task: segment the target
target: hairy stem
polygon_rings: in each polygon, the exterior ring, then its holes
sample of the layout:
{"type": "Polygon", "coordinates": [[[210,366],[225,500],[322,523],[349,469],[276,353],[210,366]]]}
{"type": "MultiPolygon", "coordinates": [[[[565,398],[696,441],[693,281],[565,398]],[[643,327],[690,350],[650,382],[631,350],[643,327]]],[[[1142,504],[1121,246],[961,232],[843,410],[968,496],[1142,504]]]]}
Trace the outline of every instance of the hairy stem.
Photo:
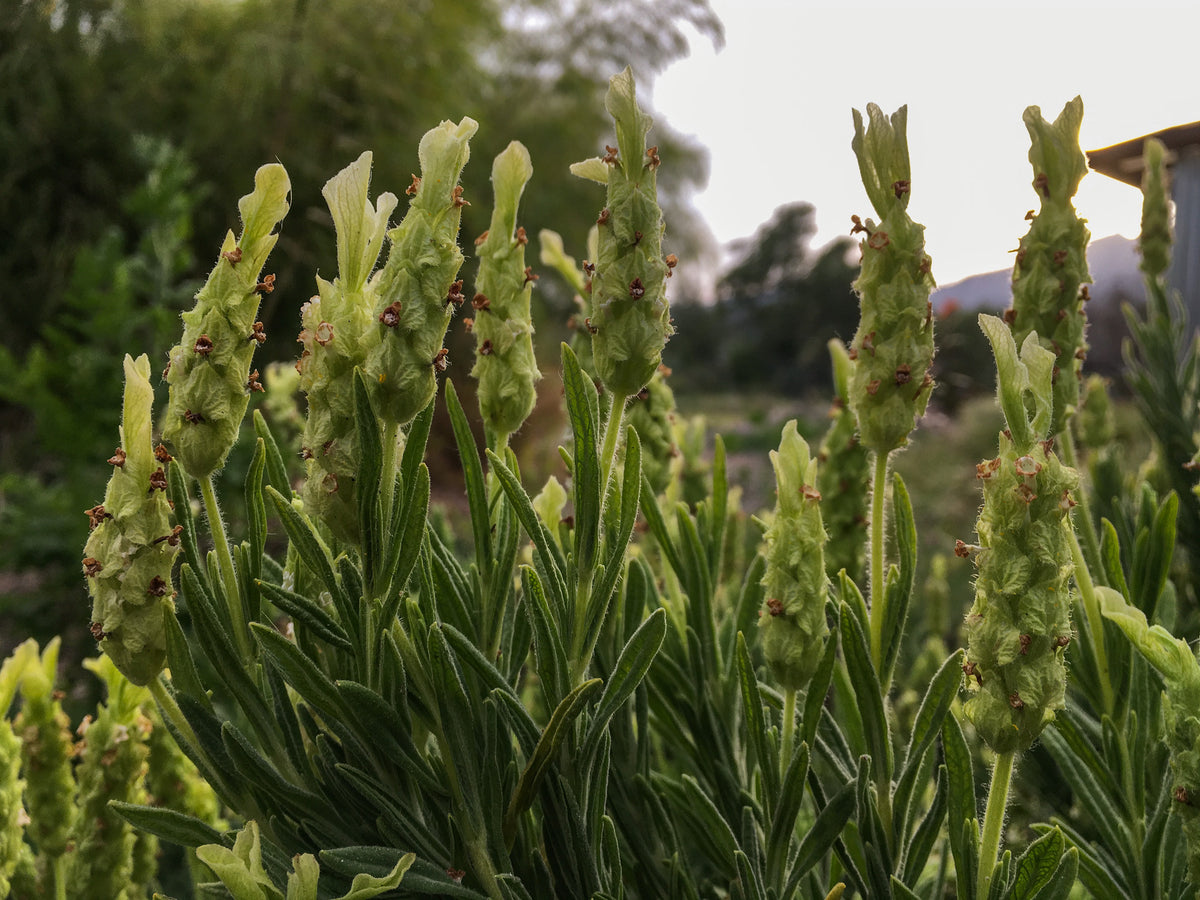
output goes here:
{"type": "Polygon", "coordinates": [[[165,683],[165,676],[161,675],[151,679],[147,685],[158,706],[160,713],[164,719],[172,724],[181,737],[192,745],[196,750],[200,750],[200,743],[192,728],[180,709],[173,695],[167,689],[165,683]]]}
{"type": "Polygon", "coordinates": [[[888,454],[876,452],[872,492],[870,562],[870,646],[873,663],[880,678],[884,694],[888,693],[888,685],[882,684],[883,674],[883,628],[885,617],[884,578],[884,515],[888,454]]]}
{"type": "Polygon", "coordinates": [[[989,790],[980,848],[976,900],[986,900],[999,853],[1004,819],[1015,758],[1015,751],[996,754],[989,790]]]}
{"type": "Polygon", "coordinates": [[[785,775],[790,764],[794,749],[796,697],[796,689],[787,689],[784,695],[782,743],[780,762],[781,780],[785,775]]]}

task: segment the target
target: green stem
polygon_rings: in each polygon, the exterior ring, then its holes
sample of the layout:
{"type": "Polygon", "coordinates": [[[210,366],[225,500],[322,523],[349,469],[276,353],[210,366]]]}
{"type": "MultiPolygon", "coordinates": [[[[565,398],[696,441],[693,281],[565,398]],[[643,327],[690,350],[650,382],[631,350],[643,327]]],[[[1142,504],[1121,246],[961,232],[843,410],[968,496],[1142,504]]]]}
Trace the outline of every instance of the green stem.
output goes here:
{"type": "Polygon", "coordinates": [[[54,892],[55,900],[68,900],[67,889],[67,885],[68,857],[64,854],[54,859],[50,869],[51,876],[54,881],[54,892]]]}
{"type": "MultiPolygon", "coordinates": [[[[591,556],[592,563],[588,570],[579,572],[576,589],[575,615],[572,630],[572,687],[579,684],[587,670],[598,634],[591,635],[590,641],[583,623],[590,600],[596,560],[600,557],[598,551],[591,556]]],[[[601,469],[598,524],[601,535],[603,531],[605,505],[610,491],[610,482],[615,469],[615,460],[620,440],[625,408],[625,398],[614,398],[605,427],[605,432],[599,460],[601,469]]]]}
{"type": "MultiPolygon", "coordinates": [[[[1085,555],[1091,570],[1096,572],[1104,582],[1100,543],[1090,508],[1089,492],[1082,485],[1077,493],[1078,508],[1073,518],[1078,530],[1082,531],[1085,555]],[[1082,529],[1078,528],[1082,521],[1082,529]]],[[[1064,463],[1082,473],[1078,460],[1073,436],[1069,422],[1060,434],[1064,463]]]]}
{"type": "Polygon", "coordinates": [[[980,848],[976,896],[977,900],[986,900],[990,890],[991,882],[999,853],[1004,819],[1015,758],[1015,751],[996,754],[988,797],[980,848]]]}
{"type": "Polygon", "coordinates": [[[1074,529],[1070,529],[1072,553],[1075,567],[1075,579],[1079,588],[1095,654],[1104,706],[1103,712],[1115,717],[1116,709],[1116,702],[1112,684],[1109,675],[1109,667],[1104,636],[1103,621],[1090,572],[1077,536],[1074,529]]]}
{"type": "Polygon", "coordinates": [[[888,693],[888,685],[883,684],[883,628],[885,617],[884,580],[884,516],[888,454],[876,452],[872,494],[870,564],[870,646],[873,663],[880,679],[884,694],[888,693]]]}
{"type": "Polygon", "coordinates": [[[181,737],[190,743],[195,750],[200,750],[200,744],[190,724],[184,716],[173,695],[167,689],[165,683],[165,676],[160,675],[149,681],[147,686],[157,703],[161,715],[173,725],[181,737]]]}
{"type": "Polygon", "coordinates": [[[234,639],[241,658],[248,661],[251,657],[244,611],[238,579],[214,487],[214,477],[211,473],[208,477],[199,480],[203,502],[224,588],[224,593],[230,616],[234,639]]]}
{"type": "Polygon", "coordinates": [[[781,773],[780,771],[781,780],[785,775],[790,764],[794,749],[795,716],[796,704],[796,689],[787,688],[784,695],[782,745],[780,763],[781,773]]]}

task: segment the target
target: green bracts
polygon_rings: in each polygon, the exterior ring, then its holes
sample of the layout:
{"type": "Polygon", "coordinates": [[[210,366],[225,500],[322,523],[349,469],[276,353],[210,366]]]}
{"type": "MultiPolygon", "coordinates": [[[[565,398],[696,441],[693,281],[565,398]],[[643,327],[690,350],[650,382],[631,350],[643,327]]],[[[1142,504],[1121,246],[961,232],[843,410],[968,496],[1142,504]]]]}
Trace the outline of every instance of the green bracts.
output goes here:
{"type": "Polygon", "coordinates": [[[657,201],[656,177],[659,163],[657,147],[646,148],[646,136],[653,121],[637,105],[633,75],[628,68],[611,79],[605,106],[616,122],[617,147],[608,147],[606,156],[574,165],[571,171],[607,186],[607,204],[598,217],[599,237],[598,254],[592,279],[590,310],[586,325],[591,334],[596,372],[607,389],[621,399],[638,393],[649,381],[660,364],[662,351],[672,330],[665,288],[671,265],[662,255],[663,217],[657,201]]]}
{"type": "Polygon", "coordinates": [[[527,149],[515,140],[495,159],[492,170],[495,204],[488,232],[477,241],[480,264],[472,306],[475,310],[472,330],[476,338],[476,361],[471,373],[478,381],[478,397],[486,433],[502,443],[512,433],[518,430],[533,409],[536,399],[536,383],[540,376],[532,346],[531,295],[536,276],[525,263],[526,232],[515,225],[520,199],[533,171],[527,149]]]}
{"type": "Polygon", "coordinates": [[[816,669],[828,631],[825,614],[828,581],[825,570],[823,547],[827,537],[822,521],[817,481],[817,460],[810,457],[808,445],[798,433],[795,419],[784,426],[779,449],[770,454],[776,477],[777,498],[774,518],[766,532],[766,570],[763,578],[766,600],[759,622],[765,659],[775,679],[786,690],[804,690],[816,669]]]}
{"type": "Polygon", "coordinates": [[[171,350],[165,376],[169,386],[169,407],[163,433],[188,475],[201,480],[223,466],[246,411],[250,392],[262,389],[249,367],[256,345],[266,339],[260,324],[255,321],[261,294],[273,291],[274,276],[269,275],[259,282],[259,275],[277,239],[277,227],[289,209],[290,181],[282,165],[272,164],[261,167],[255,175],[255,191],[238,201],[244,229],[239,240],[228,232],[215,267],[196,298],[196,307],[182,314],[184,325],[182,341],[171,350]]]}
{"type": "Polygon", "coordinates": [[[1082,100],[1078,97],[1068,103],[1053,124],[1046,121],[1037,106],[1028,107],[1023,117],[1032,141],[1029,158],[1035,173],[1033,185],[1039,196],[1040,208],[1018,248],[1013,274],[1013,308],[1006,316],[1020,345],[1030,333],[1037,332],[1042,346],[1054,353],[1054,415],[1049,434],[1053,436],[1063,430],[1065,419],[1078,405],[1082,363],[1087,347],[1084,339],[1085,317],[1082,305],[1088,293],[1080,287],[1090,282],[1085,251],[1090,236],[1083,220],[1079,218],[1071,201],[1087,168],[1086,158],[1079,146],[1079,133],[1083,112],[1082,100]]]}
{"type": "Polygon", "coordinates": [[[1063,653],[1072,636],[1070,620],[1070,580],[1073,570],[1069,511],[1079,482],[1076,471],[1062,464],[1045,440],[1051,417],[1053,355],[1039,345],[1036,334],[1029,335],[1018,354],[1010,332],[999,318],[984,315],[979,318],[996,354],[1000,401],[1010,429],[1000,435],[998,456],[977,465],[977,474],[983,485],[983,504],[976,526],[979,541],[975,600],[966,620],[968,647],[964,670],[970,695],[964,710],[983,740],[997,754],[1026,750],[1065,702],[1066,672],[1063,653]],[[1026,411],[1026,398],[1031,398],[1035,413],[1031,422],[1026,411]]]}
{"type": "Polygon", "coordinates": [[[171,460],[163,447],[153,448],[151,414],[154,398],[147,355],[134,359],[124,356],[125,386],[121,445],[109,461],[114,466],[103,503],[87,511],[93,529],[84,549],[83,568],[92,602],[92,634],[119,669],[133,684],[144,685],[157,675],[165,663],[166,644],[164,615],[173,609],[172,566],[179,549],[179,528],[172,528],[172,515],[167,495],[166,464],[171,460]]]}
{"type": "Polygon", "coordinates": [[[868,104],[869,126],[865,128],[861,113],[854,111],[855,135],[852,144],[868,196],[881,222],[855,220],[854,232],[866,234],[861,243],[862,270],[853,286],[860,296],[861,318],[849,355],[857,361],[850,385],[850,401],[864,446],[877,453],[886,453],[905,445],[919,415],[924,412],[934,385],[929,370],[934,353],[933,326],[929,296],[934,283],[924,245],[924,227],[913,222],[906,211],[910,195],[910,168],[906,135],[906,106],[887,118],[875,104],[868,104]]]}

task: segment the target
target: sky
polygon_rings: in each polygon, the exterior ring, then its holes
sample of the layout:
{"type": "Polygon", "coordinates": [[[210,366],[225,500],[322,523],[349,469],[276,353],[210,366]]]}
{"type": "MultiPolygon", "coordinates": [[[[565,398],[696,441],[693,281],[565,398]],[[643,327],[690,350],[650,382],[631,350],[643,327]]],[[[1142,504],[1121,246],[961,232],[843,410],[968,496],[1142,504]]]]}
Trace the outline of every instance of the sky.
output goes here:
{"type": "MultiPolygon", "coordinates": [[[[909,213],[924,226],[936,281],[945,286],[973,274],[1012,267],[1011,253],[1026,230],[1025,212],[1038,206],[1022,113],[1033,104],[1051,121],[1076,94],[1085,102],[1080,143],[1089,151],[1171,126],[1200,120],[1200,84],[1194,62],[1200,54],[1200,3],[1133,11],[1131,5],[1107,8],[1060,0],[997,8],[961,2],[941,8],[910,8],[900,4],[810,4],[796,0],[710,0],[725,26],[726,47],[717,51],[702,37],[691,40],[691,56],[668,67],[655,84],[652,102],[676,130],[694,138],[710,150],[710,184],[694,201],[719,243],[751,236],[784,202],[807,201],[816,207],[818,245],[850,230],[850,215],[872,216],[850,144],[853,133],[851,109],[875,102],[888,114],[907,103],[912,179],[909,213]]],[[[1139,227],[1140,192],[1092,171],[1083,179],[1075,204],[1095,239],[1115,233],[1135,238],[1139,227]]]]}

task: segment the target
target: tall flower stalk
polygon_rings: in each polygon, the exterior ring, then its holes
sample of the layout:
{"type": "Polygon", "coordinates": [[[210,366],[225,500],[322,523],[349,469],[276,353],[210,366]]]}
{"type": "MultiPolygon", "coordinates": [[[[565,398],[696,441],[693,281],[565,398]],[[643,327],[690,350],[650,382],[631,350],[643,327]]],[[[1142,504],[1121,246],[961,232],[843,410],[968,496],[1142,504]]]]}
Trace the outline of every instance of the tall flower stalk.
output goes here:
{"type": "Polygon", "coordinates": [[[965,621],[968,646],[963,666],[970,695],[964,711],[983,740],[996,755],[980,848],[977,897],[987,897],[997,855],[1015,756],[1029,747],[1065,702],[1065,649],[1072,637],[1070,618],[1070,580],[1074,569],[1070,512],[1078,480],[1076,472],[1058,460],[1047,439],[1053,413],[1053,354],[1039,345],[1036,333],[1028,335],[1019,353],[1010,331],[1000,319],[982,314],[979,321],[992,346],[996,358],[999,399],[1008,427],[1000,436],[998,456],[977,465],[977,475],[983,486],[983,504],[976,526],[979,541],[974,603],[965,621]]]}
{"type": "Polygon", "coordinates": [[[906,106],[887,118],[876,104],[868,104],[866,127],[860,111],[854,110],[855,135],[852,144],[866,191],[880,221],[854,219],[854,233],[861,233],[862,271],[854,286],[860,298],[861,318],[848,355],[856,362],[849,389],[850,404],[856,418],[862,443],[873,455],[870,568],[870,639],[872,662],[882,671],[884,607],[884,511],[889,453],[905,445],[919,415],[924,412],[934,385],[929,369],[934,355],[933,324],[929,295],[934,285],[930,259],[924,248],[924,227],[915,223],[906,211],[912,190],[906,131],[906,106]]]}

